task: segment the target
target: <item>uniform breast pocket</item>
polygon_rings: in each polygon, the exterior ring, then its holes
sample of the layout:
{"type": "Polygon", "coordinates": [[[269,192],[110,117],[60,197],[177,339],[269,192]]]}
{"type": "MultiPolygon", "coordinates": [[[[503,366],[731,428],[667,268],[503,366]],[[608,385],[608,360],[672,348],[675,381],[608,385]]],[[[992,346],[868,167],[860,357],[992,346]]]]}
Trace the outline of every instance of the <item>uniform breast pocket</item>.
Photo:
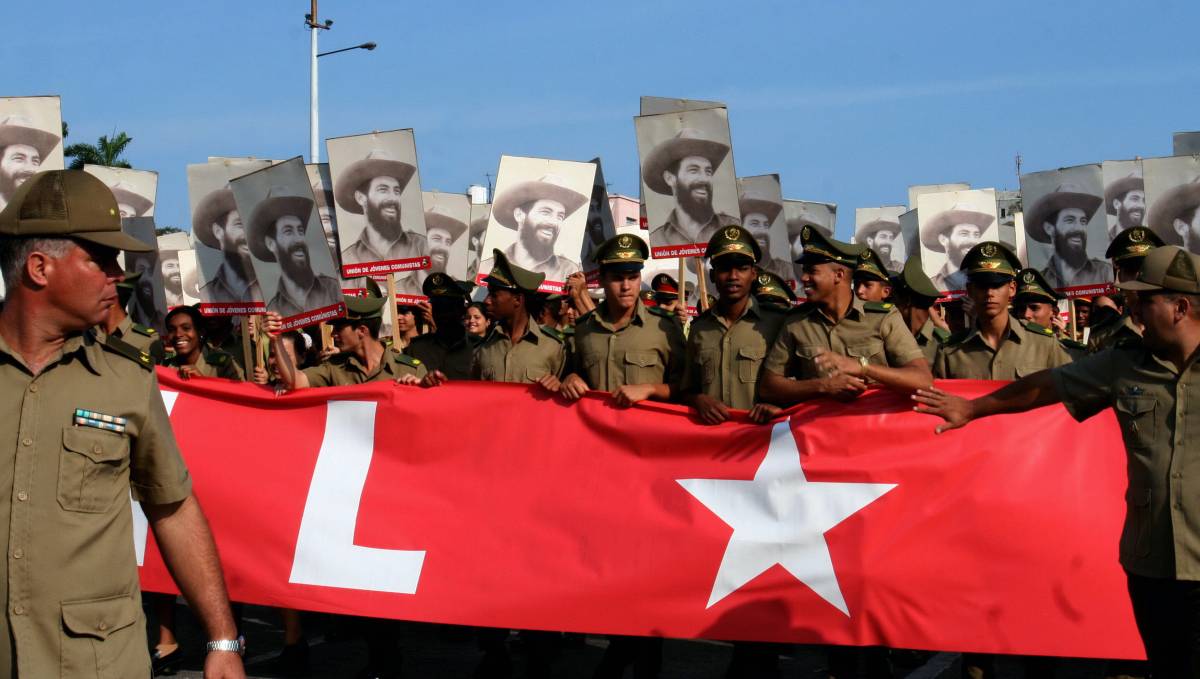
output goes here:
{"type": "Polygon", "coordinates": [[[810,345],[797,345],[793,352],[792,362],[794,369],[788,369],[787,376],[799,379],[812,379],[820,376],[817,369],[815,361],[816,357],[825,351],[825,347],[810,345]]]}
{"type": "Polygon", "coordinates": [[[102,513],[109,510],[116,501],[125,499],[129,492],[128,475],[130,446],[128,437],[120,434],[84,427],[64,427],[58,486],[58,501],[64,510],[89,513],[102,513]]]}
{"type": "Polygon", "coordinates": [[[1037,364],[1019,364],[1014,369],[1015,377],[1018,379],[1026,377],[1042,370],[1044,366],[1037,364]]]}
{"type": "Polygon", "coordinates": [[[1123,438],[1128,447],[1140,449],[1150,447],[1153,443],[1157,434],[1156,419],[1156,410],[1157,402],[1154,397],[1146,396],[1118,396],[1115,405],[1118,420],[1121,426],[1123,438]]]}
{"type": "Polygon", "coordinates": [[[704,351],[699,353],[698,358],[703,387],[713,384],[717,379],[719,367],[720,354],[716,351],[704,351]]]}
{"type": "Polygon", "coordinates": [[[625,384],[642,384],[661,383],[663,379],[663,366],[656,351],[630,351],[625,353],[625,384]]]}
{"type": "Polygon", "coordinates": [[[847,345],[847,355],[856,358],[862,357],[868,359],[872,364],[879,365],[887,365],[883,342],[879,340],[870,340],[849,345],[847,345]]]}
{"type": "Polygon", "coordinates": [[[765,347],[742,347],[738,350],[737,357],[737,361],[738,377],[742,383],[751,383],[756,381],[758,376],[760,367],[766,355],[766,351],[765,347]]]}
{"type": "Polygon", "coordinates": [[[146,665],[145,636],[144,625],[136,624],[141,620],[139,604],[128,594],[101,599],[61,603],[63,630],[60,655],[60,676],[108,678],[120,679],[141,674],[149,669],[146,665]]]}

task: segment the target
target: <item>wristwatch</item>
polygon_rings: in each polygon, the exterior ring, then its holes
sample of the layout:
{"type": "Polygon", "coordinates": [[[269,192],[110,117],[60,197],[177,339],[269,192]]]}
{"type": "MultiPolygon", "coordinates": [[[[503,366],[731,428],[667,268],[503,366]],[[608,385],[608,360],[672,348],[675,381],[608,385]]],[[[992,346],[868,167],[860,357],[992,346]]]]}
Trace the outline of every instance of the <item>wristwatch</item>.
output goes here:
{"type": "Polygon", "coordinates": [[[869,365],[869,359],[863,356],[859,356],[858,361],[862,369],[861,374],[862,377],[866,377],[867,370],[869,365]]]}
{"type": "Polygon", "coordinates": [[[212,652],[216,651],[225,652],[234,652],[244,656],[245,650],[245,641],[244,636],[239,635],[237,639],[231,640],[217,640],[209,641],[206,645],[206,652],[212,652]]]}

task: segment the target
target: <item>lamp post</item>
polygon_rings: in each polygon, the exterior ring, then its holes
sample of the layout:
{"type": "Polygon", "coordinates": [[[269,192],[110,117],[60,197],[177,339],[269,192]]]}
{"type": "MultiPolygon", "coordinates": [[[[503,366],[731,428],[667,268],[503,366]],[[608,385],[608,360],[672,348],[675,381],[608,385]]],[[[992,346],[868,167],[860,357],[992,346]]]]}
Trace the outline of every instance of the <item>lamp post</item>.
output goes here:
{"type": "Polygon", "coordinates": [[[311,29],[310,48],[311,46],[310,78],[310,163],[319,163],[319,154],[318,91],[318,57],[357,49],[374,50],[377,45],[373,41],[354,46],[321,53],[318,52],[318,31],[323,30],[330,30],[333,24],[332,20],[319,21],[317,11],[318,0],[311,0],[311,12],[305,16],[305,24],[311,29]]]}

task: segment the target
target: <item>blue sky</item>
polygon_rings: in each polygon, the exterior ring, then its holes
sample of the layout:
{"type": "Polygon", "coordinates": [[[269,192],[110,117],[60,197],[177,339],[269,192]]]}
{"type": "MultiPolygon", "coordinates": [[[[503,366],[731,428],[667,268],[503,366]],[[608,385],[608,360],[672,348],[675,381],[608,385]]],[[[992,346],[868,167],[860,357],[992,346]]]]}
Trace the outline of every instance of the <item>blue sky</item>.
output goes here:
{"type": "MultiPolygon", "coordinates": [[[[839,202],[839,236],[849,237],[855,207],[905,203],[908,184],[965,181],[977,187],[1017,188],[1013,156],[1022,153],[1025,171],[1137,156],[1170,155],[1172,132],[1200,128],[1200,54],[1194,49],[1200,6],[1193,2],[910,2],[800,1],[417,2],[325,0],[320,13],[336,22],[321,38],[322,51],[374,40],[380,48],[321,58],[321,135],[327,137],[406,127],[415,128],[423,188],[458,192],[494,173],[501,153],[583,160],[600,155],[613,191],[637,195],[637,159],[633,123],[640,94],[720,100],[729,104],[737,174],[780,173],[786,197],[839,202]]],[[[7,5],[3,60],[8,65],[0,95],[60,94],[73,141],[94,141],[98,135],[123,130],[135,138],[127,157],[135,167],[159,171],[158,224],[187,225],[186,165],[216,154],[284,158],[308,153],[308,33],[303,24],[305,0],[61,2],[43,1],[7,5]]]]}

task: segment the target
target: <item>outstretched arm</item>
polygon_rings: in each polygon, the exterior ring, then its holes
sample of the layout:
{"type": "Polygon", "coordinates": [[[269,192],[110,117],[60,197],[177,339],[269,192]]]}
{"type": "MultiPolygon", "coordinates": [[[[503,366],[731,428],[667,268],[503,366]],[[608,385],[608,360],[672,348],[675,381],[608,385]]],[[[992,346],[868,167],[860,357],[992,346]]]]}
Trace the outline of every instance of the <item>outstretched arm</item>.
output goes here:
{"type": "Polygon", "coordinates": [[[961,427],[975,419],[994,415],[1023,412],[1063,401],[1053,381],[1052,370],[1043,370],[1004,386],[984,396],[971,400],[949,393],[934,387],[919,390],[911,397],[919,404],[913,408],[917,412],[931,414],[942,418],[946,421],[935,429],[937,433],[961,427]]]}

